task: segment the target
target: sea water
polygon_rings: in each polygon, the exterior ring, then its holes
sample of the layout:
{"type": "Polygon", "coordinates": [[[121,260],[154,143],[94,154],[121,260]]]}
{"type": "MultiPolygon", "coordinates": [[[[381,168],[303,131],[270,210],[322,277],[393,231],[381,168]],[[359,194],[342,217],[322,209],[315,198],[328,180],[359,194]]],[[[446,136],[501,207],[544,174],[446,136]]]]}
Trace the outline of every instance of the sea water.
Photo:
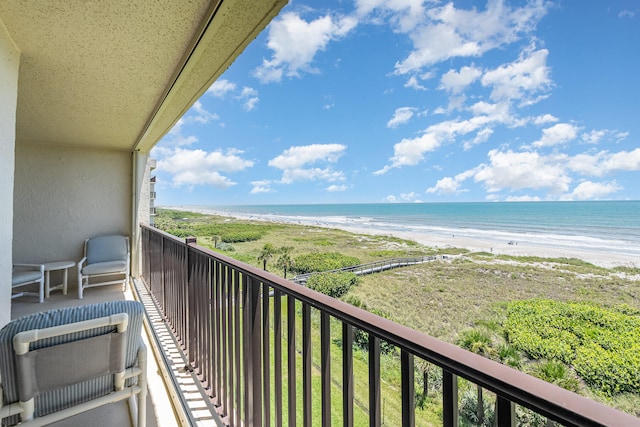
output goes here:
{"type": "Polygon", "coordinates": [[[490,202],[468,203],[352,204],[262,205],[224,206],[198,206],[193,208],[225,215],[238,216],[245,218],[339,227],[353,227],[391,233],[395,232],[429,234],[441,236],[457,236],[488,241],[507,242],[583,250],[606,251],[640,256],[640,201],[587,201],[583,202],[490,202]]]}

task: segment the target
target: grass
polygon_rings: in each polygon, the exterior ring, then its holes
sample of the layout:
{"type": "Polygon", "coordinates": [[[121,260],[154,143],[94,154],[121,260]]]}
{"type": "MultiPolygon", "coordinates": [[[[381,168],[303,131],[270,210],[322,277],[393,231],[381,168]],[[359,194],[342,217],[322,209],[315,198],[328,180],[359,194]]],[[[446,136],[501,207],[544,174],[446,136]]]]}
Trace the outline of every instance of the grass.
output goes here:
{"type": "MultiPolygon", "coordinates": [[[[484,252],[471,253],[463,248],[430,248],[411,241],[388,236],[354,234],[339,230],[310,226],[244,221],[209,215],[191,215],[184,212],[177,213],[158,209],[157,224],[165,224],[170,228],[188,227],[193,230],[204,229],[201,224],[215,223],[219,227],[231,227],[242,232],[243,226],[264,231],[260,239],[232,244],[234,250],[222,253],[262,269],[257,258],[264,244],[269,243],[276,247],[292,246],[291,257],[314,252],[337,252],[358,258],[363,263],[389,258],[443,254],[460,256],[453,259],[441,260],[362,277],[359,285],[351,289],[344,298],[357,298],[364,306],[387,312],[390,319],[445,341],[456,343],[467,330],[484,327],[493,337],[500,336],[507,302],[518,300],[545,298],[561,301],[597,302],[607,308],[627,304],[631,309],[640,310],[640,280],[636,279],[640,269],[632,267],[601,268],[577,259],[503,256],[484,252]]],[[[397,425],[400,408],[394,403],[399,395],[397,376],[400,362],[383,355],[383,403],[387,425],[397,425]]],[[[640,415],[640,395],[628,393],[611,398],[599,396],[581,386],[581,393],[624,411],[640,415]]],[[[354,351],[354,373],[360,380],[356,382],[356,401],[368,403],[366,352],[354,351]]],[[[332,376],[336,384],[340,384],[341,355],[339,345],[339,327],[332,324],[332,357],[332,376]]],[[[421,420],[417,425],[429,425],[430,420],[439,420],[439,403],[437,397],[431,395],[417,417],[421,420]]],[[[340,388],[335,386],[332,395],[332,411],[341,417],[340,388]]],[[[198,243],[215,251],[212,236],[198,235],[198,243]]],[[[268,270],[282,276],[273,259],[267,265],[268,270]]],[[[314,394],[319,395],[319,380],[314,372],[314,394]]],[[[314,332],[313,348],[319,348],[319,333],[314,332]]],[[[319,355],[314,355],[314,364],[319,365],[319,355]]],[[[320,420],[314,412],[314,423],[320,420]]],[[[319,411],[318,405],[314,405],[314,411],[319,411]]]]}

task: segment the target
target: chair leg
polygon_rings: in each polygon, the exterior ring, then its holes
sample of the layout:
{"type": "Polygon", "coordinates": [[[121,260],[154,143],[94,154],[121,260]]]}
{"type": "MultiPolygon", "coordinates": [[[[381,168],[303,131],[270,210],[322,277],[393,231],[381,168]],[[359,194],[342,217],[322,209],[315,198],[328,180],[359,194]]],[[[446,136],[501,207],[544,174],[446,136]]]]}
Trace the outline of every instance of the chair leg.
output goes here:
{"type": "Polygon", "coordinates": [[[145,345],[141,342],[141,346],[138,352],[138,365],[141,370],[141,372],[138,378],[138,384],[142,390],[138,393],[137,406],[138,411],[137,416],[137,427],[146,427],[147,395],[148,391],[147,376],[147,350],[145,345]]]}
{"type": "Polygon", "coordinates": [[[44,301],[44,278],[41,278],[39,282],[39,303],[43,303],[44,301]]]}

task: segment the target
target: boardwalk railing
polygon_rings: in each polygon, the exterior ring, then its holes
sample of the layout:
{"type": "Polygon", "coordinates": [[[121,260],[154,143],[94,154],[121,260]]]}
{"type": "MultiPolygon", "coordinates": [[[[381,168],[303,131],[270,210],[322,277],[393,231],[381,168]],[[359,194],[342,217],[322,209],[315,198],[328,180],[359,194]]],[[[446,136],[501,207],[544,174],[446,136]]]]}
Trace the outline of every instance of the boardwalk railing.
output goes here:
{"type": "MultiPolygon", "coordinates": [[[[391,269],[413,265],[436,260],[436,256],[426,256],[424,257],[408,257],[387,259],[338,269],[322,272],[325,273],[352,272],[357,275],[362,275],[371,274],[384,271],[391,269]]],[[[305,284],[310,276],[318,273],[314,272],[315,273],[309,273],[297,275],[291,280],[299,284],[305,284]]]]}
{"type": "Polygon", "coordinates": [[[364,408],[371,426],[381,426],[384,411],[381,390],[380,345],[384,341],[398,347],[400,356],[401,386],[399,391],[402,416],[395,425],[414,426],[415,420],[414,364],[421,358],[442,370],[442,425],[458,426],[458,378],[463,378],[495,394],[497,426],[515,426],[515,406],[521,405],[564,425],[575,426],[597,425],[620,426],[640,425],[639,419],[467,351],[235,260],[200,247],[192,240],[183,240],[149,227],[142,227],[143,279],[180,342],[226,424],[232,426],[297,425],[329,425],[338,412],[343,426],[354,425],[354,411],[364,408]],[[364,401],[355,399],[353,341],[356,327],[368,335],[368,392],[364,401]],[[341,338],[341,357],[337,363],[332,350],[332,327],[341,338]],[[313,355],[319,355],[320,363],[312,363],[313,355]]]}

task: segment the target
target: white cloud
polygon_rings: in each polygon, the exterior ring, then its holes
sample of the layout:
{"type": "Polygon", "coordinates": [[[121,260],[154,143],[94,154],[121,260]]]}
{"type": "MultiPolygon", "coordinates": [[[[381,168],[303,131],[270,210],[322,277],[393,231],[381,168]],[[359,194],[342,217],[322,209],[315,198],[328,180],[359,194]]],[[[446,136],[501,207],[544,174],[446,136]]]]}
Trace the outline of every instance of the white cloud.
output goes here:
{"type": "Polygon", "coordinates": [[[390,158],[391,164],[375,172],[375,174],[380,175],[385,173],[392,168],[396,167],[416,165],[423,160],[424,153],[436,150],[441,145],[442,141],[436,137],[435,133],[426,133],[419,137],[409,139],[405,138],[394,145],[394,156],[390,158]]]}
{"type": "Polygon", "coordinates": [[[535,196],[523,195],[525,196],[507,196],[504,201],[513,202],[531,202],[538,201],[542,200],[539,197],[535,196]]]}
{"type": "Polygon", "coordinates": [[[236,84],[225,79],[216,80],[207,91],[208,94],[218,98],[226,98],[229,96],[241,102],[245,111],[252,111],[256,106],[259,101],[258,92],[255,88],[244,86],[239,92],[236,84]]]}
{"type": "Polygon", "coordinates": [[[219,188],[228,188],[236,183],[224,176],[220,172],[230,173],[244,170],[253,166],[253,162],[241,158],[242,151],[232,149],[225,152],[220,151],[208,152],[199,149],[195,150],[189,150],[178,148],[169,155],[157,161],[157,170],[168,173],[172,176],[171,180],[172,184],[178,186],[207,184],[219,188]]]}
{"type": "Polygon", "coordinates": [[[268,165],[283,170],[281,182],[287,184],[297,181],[316,180],[322,180],[331,182],[344,180],[344,174],[339,171],[335,171],[329,167],[322,168],[314,167],[308,167],[317,163],[335,163],[345,153],[347,146],[339,144],[311,144],[313,145],[291,147],[275,158],[270,160],[268,165]]]}
{"type": "Polygon", "coordinates": [[[346,191],[348,188],[348,186],[344,185],[329,185],[326,190],[329,192],[339,192],[346,191]]]}
{"type": "Polygon", "coordinates": [[[608,131],[602,130],[592,130],[591,132],[587,132],[583,133],[581,137],[584,142],[591,144],[597,144],[606,136],[607,132],[608,131]]]}
{"type": "MultiPolygon", "coordinates": [[[[458,120],[444,121],[428,127],[423,135],[413,138],[405,138],[394,145],[394,154],[390,159],[390,164],[373,173],[379,175],[383,174],[394,168],[405,166],[415,166],[424,160],[424,154],[435,151],[445,142],[453,140],[459,136],[468,134],[482,129],[487,129],[493,124],[510,122],[512,119],[508,112],[508,104],[495,104],[479,103],[474,106],[478,112],[488,113],[477,115],[467,120],[458,120]]],[[[489,137],[491,131],[483,130],[476,137],[479,144],[483,137],[489,137]]]]}
{"type": "Polygon", "coordinates": [[[435,186],[431,187],[426,190],[427,193],[438,194],[443,194],[447,195],[452,194],[456,194],[467,191],[460,188],[462,182],[471,177],[476,173],[476,169],[472,169],[461,173],[452,178],[453,177],[446,177],[441,179],[437,181],[435,186]]]}
{"type": "Polygon", "coordinates": [[[476,136],[472,140],[464,142],[463,147],[465,151],[470,149],[475,146],[480,144],[486,142],[494,132],[492,128],[484,128],[477,132],[476,136]]]}
{"type": "Polygon", "coordinates": [[[283,14],[269,25],[267,47],[273,51],[272,59],[264,59],[262,64],[254,70],[253,75],[263,83],[276,82],[280,81],[283,76],[292,77],[299,77],[301,72],[315,73],[319,71],[311,66],[317,52],[325,50],[329,42],[343,38],[357,25],[357,21],[351,17],[335,17],[328,15],[323,16],[308,22],[295,12],[289,12],[283,14]]]}
{"type": "Polygon", "coordinates": [[[615,153],[610,153],[607,151],[602,151],[592,154],[585,153],[576,155],[567,159],[567,167],[571,170],[589,176],[593,176],[600,177],[614,172],[627,171],[640,171],[640,147],[632,151],[622,151],[615,153]]]}
{"type": "Polygon", "coordinates": [[[191,108],[185,117],[185,122],[193,121],[202,124],[206,124],[213,120],[218,120],[219,116],[206,110],[200,101],[196,101],[191,108]]]}
{"type": "Polygon", "coordinates": [[[565,200],[592,200],[604,197],[621,190],[621,188],[616,181],[606,182],[601,182],[583,181],[568,195],[563,198],[565,200]]]}
{"type": "Polygon", "coordinates": [[[433,8],[426,12],[427,19],[422,19],[422,11],[416,7],[407,11],[407,7],[399,8],[398,5],[407,2],[359,2],[369,6],[360,8],[367,11],[377,8],[383,12],[394,13],[396,18],[390,21],[396,24],[396,31],[408,34],[413,42],[413,50],[408,57],[396,64],[396,73],[400,74],[413,73],[425,67],[456,57],[478,57],[491,49],[515,42],[535,28],[536,24],[546,13],[548,5],[542,0],[533,1],[520,8],[511,9],[502,1],[488,1],[487,9],[481,12],[474,8],[469,10],[456,9],[452,2],[441,7],[433,8]],[[401,19],[405,16],[411,16],[411,20],[401,19]]]}
{"type": "Polygon", "coordinates": [[[559,119],[550,114],[543,114],[545,115],[538,116],[536,117],[532,120],[534,124],[538,125],[542,125],[550,123],[555,123],[559,121],[559,119]]]}
{"type": "Polygon", "coordinates": [[[527,50],[521,54],[519,59],[511,63],[503,65],[485,73],[481,79],[482,85],[492,87],[492,91],[490,96],[493,101],[524,99],[527,105],[532,104],[543,98],[532,96],[541,92],[545,92],[549,90],[552,83],[549,77],[549,70],[546,64],[548,53],[547,49],[543,49],[531,52],[527,50]]]}
{"type": "Polygon", "coordinates": [[[460,71],[450,70],[441,77],[441,83],[440,88],[454,94],[458,94],[462,92],[470,85],[480,78],[482,75],[482,70],[479,68],[469,66],[465,66],[460,69],[460,71]]]}
{"type": "Polygon", "coordinates": [[[373,20],[377,22],[379,18],[389,17],[394,26],[401,32],[408,32],[415,28],[420,22],[424,20],[424,15],[425,11],[422,4],[424,0],[356,0],[358,16],[370,15],[379,12],[381,16],[377,18],[374,14],[373,20]]]}
{"type": "Polygon", "coordinates": [[[438,180],[435,186],[431,187],[426,190],[427,193],[444,194],[455,194],[460,192],[459,188],[461,183],[453,178],[449,177],[445,177],[439,180],[438,180]]]}
{"type": "Polygon", "coordinates": [[[271,187],[271,181],[267,180],[262,180],[258,181],[254,181],[250,183],[254,186],[253,187],[249,194],[269,193],[274,191],[271,187]]]}
{"type": "Polygon", "coordinates": [[[229,93],[234,92],[236,88],[236,84],[229,81],[225,79],[217,79],[206,92],[214,97],[223,98],[229,93]]]}
{"type": "Polygon", "coordinates": [[[404,85],[404,87],[408,88],[412,88],[418,90],[427,90],[427,88],[419,83],[417,78],[415,76],[411,76],[404,85]]]}
{"type": "Polygon", "coordinates": [[[570,186],[574,179],[572,172],[585,176],[598,177],[618,171],[640,171],[640,148],[629,152],[625,151],[614,153],[603,151],[596,153],[586,153],[570,156],[563,154],[552,154],[545,157],[534,151],[524,151],[520,152],[492,150],[488,152],[489,162],[463,172],[453,177],[445,177],[437,181],[435,185],[427,189],[427,193],[448,195],[462,193],[462,183],[471,177],[476,182],[482,183],[488,192],[487,200],[526,201],[540,200],[539,196],[525,195],[509,195],[503,198],[498,193],[503,191],[512,192],[520,192],[526,190],[542,191],[546,193],[545,199],[570,200],[588,200],[602,198],[623,189],[616,181],[600,182],[584,179],[570,192],[570,186]]]}
{"type": "Polygon", "coordinates": [[[535,152],[514,152],[510,150],[505,152],[494,149],[488,152],[490,164],[480,166],[474,176],[475,182],[481,182],[489,192],[497,192],[506,189],[511,190],[534,189],[538,190],[543,189],[547,190],[552,194],[561,194],[567,192],[571,181],[564,167],[552,158],[541,156],[535,152]]]}
{"type": "Polygon", "coordinates": [[[395,110],[394,115],[387,123],[387,127],[391,128],[395,128],[399,126],[408,122],[414,115],[416,109],[412,107],[400,107],[395,110]]]}
{"type": "Polygon", "coordinates": [[[544,147],[548,147],[566,143],[572,141],[578,136],[579,128],[573,125],[565,123],[559,123],[549,128],[543,129],[541,139],[537,141],[533,142],[532,146],[537,148],[544,147]]]}
{"type": "Polygon", "coordinates": [[[402,202],[412,202],[417,203],[421,202],[421,201],[417,199],[418,195],[418,194],[414,192],[410,192],[408,193],[402,193],[398,196],[394,195],[390,195],[386,196],[384,200],[391,203],[402,202]]]}

